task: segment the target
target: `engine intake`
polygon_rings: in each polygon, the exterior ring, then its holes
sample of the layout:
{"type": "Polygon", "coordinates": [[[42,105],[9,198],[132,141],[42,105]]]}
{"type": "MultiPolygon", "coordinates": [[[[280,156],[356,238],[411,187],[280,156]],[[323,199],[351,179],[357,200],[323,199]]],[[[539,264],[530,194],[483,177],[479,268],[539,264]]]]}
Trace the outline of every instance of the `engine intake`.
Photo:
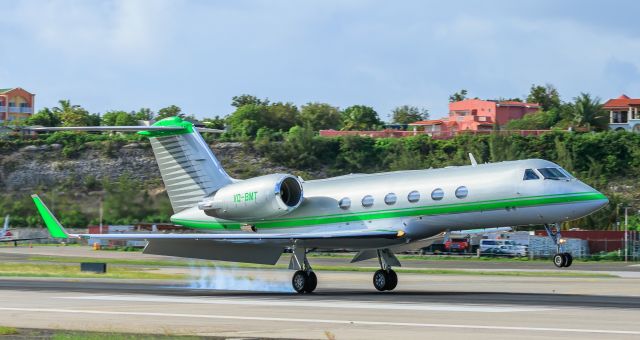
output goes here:
{"type": "Polygon", "coordinates": [[[274,174],[252,178],[231,184],[220,189],[211,197],[203,201],[198,205],[207,215],[228,220],[243,221],[251,221],[277,217],[287,214],[297,208],[303,202],[303,188],[301,183],[296,177],[286,174],[274,174]]]}

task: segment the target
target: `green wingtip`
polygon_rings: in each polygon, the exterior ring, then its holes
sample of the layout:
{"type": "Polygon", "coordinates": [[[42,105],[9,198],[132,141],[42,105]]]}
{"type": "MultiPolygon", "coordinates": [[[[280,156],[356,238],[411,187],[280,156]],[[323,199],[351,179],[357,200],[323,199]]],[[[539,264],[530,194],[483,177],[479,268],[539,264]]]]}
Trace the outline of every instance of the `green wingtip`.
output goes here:
{"type": "Polygon", "coordinates": [[[193,124],[190,122],[182,120],[180,117],[177,116],[173,117],[167,117],[156,122],[151,126],[166,126],[179,127],[183,128],[182,130],[170,131],[139,131],[138,134],[151,138],[152,137],[161,137],[177,135],[183,134],[190,133],[194,132],[193,124]]]}
{"type": "Polygon", "coordinates": [[[50,233],[53,238],[69,238],[66,232],[60,223],[42,201],[39,196],[35,194],[31,196],[34,202],[39,213],[43,219],[50,233]]]}

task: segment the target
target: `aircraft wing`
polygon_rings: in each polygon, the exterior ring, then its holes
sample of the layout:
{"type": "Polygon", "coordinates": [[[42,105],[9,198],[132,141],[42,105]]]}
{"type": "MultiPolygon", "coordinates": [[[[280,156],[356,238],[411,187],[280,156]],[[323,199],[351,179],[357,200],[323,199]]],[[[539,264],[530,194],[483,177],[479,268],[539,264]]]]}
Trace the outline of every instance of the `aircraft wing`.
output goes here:
{"type": "Polygon", "coordinates": [[[405,232],[396,230],[355,230],[303,233],[231,233],[155,234],[128,233],[118,234],[69,234],[37,195],[32,195],[34,202],[52,237],[57,238],[69,238],[119,240],[145,240],[149,242],[143,253],[162,255],[217,260],[271,264],[275,264],[285,248],[295,243],[301,246],[322,247],[328,240],[334,244],[338,240],[345,240],[345,247],[362,242],[369,242],[373,239],[385,243],[405,237],[405,232]]]}

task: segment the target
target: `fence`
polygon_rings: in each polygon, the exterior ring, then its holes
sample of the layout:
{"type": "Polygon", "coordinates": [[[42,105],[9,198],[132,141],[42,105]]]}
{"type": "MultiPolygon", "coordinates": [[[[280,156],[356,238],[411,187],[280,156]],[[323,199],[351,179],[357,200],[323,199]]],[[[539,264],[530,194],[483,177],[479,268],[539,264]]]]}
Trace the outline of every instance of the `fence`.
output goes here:
{"type": "Polygon", "coordinates": [[[323,137],[356,136],[363,136],[375,138],[397,138],[421,135],[428,135],[434,139],[450,139],[458,135],[506,135],[537,136],[552,130],[482,130],[474,131],[470,130],[458,131],[438,131],[434,132],[422,131],[407,131],[387,129],[388,130],[372,131],[348,131],[326,130],[320,130],[319,135],[323,137]]]}

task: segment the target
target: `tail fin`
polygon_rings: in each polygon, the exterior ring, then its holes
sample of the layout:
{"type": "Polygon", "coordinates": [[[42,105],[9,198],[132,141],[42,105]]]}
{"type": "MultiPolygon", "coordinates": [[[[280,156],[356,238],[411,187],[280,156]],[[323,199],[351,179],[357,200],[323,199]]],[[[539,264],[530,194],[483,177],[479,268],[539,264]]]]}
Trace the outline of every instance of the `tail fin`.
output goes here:
{"type": "Polygon", "coordinates": [[[4,221],[3,230],[3,235],[8,231],[9,227],[9,222],[10,216],[8,215],[7,214],[4,221]]]}
{"type": "Polygon", "coordinates": [[[173,210],[177,212],[194,206],[206,196],[216,191],[222,187],[233,182],[232,178],[226,173],[202,137],[190,122],[184,121],[178,117],[171,117],[156,122],[153,126],[180,127],[184,129],[171,131],[153,130],[137,132],[149,137],[173,210]]]}
{"type": "Polygon", "coordinates": [[[50,233],[53,238],[69,238],[69,233],[65,230],[57,219],[46,206],[39,197],[39,196],[35,194],[31,196],[34,202],[39,213],[43,219],[50,233]]]}

